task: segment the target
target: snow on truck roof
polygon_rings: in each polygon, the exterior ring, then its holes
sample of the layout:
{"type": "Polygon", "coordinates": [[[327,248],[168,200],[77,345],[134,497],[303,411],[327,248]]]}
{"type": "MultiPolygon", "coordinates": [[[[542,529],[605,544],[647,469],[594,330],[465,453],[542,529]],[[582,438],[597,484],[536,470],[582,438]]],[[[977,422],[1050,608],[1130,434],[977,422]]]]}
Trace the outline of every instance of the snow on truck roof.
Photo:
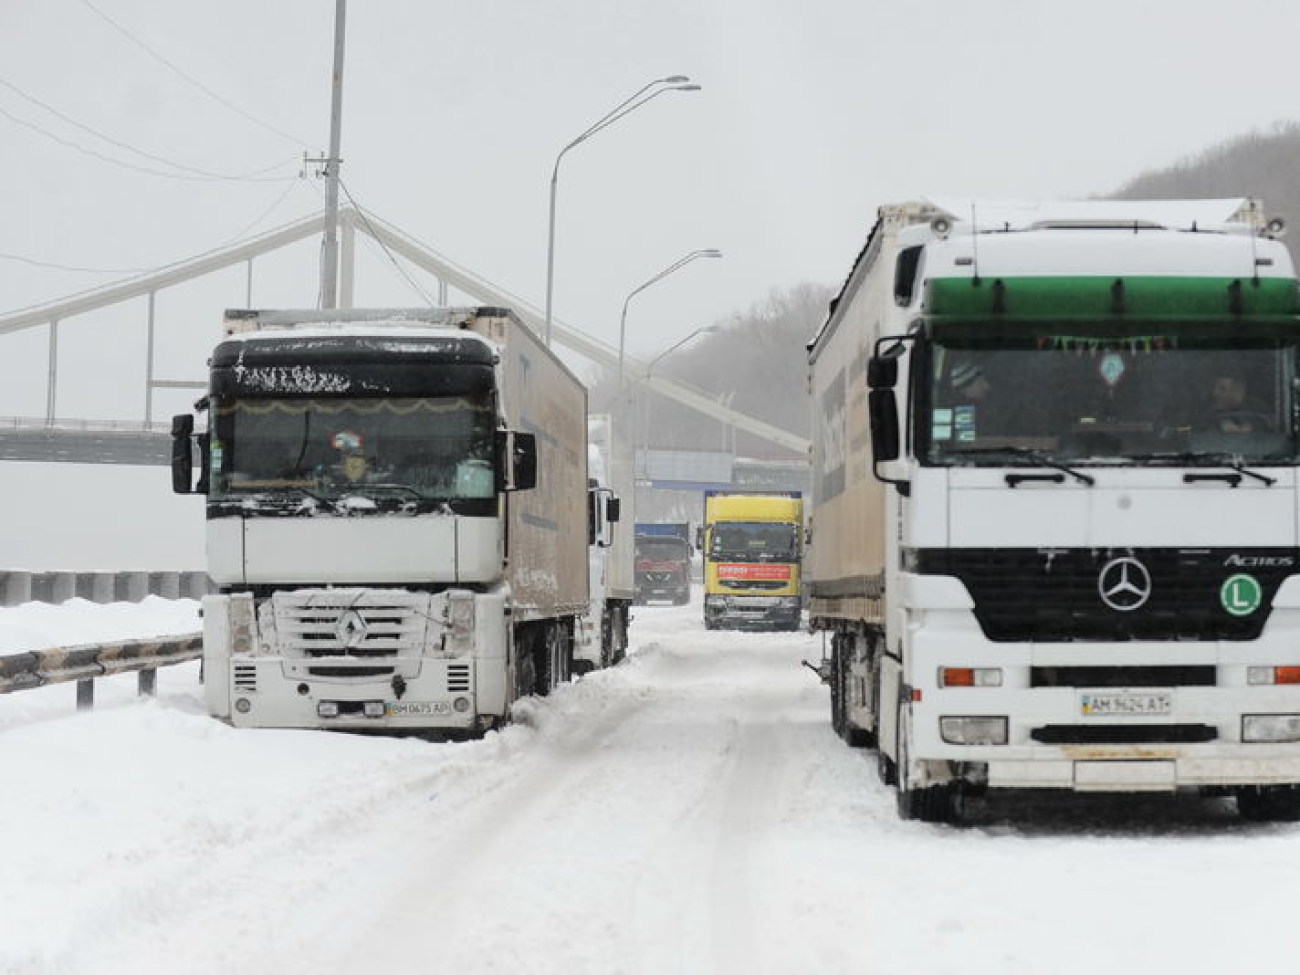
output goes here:
{"type": "Polygon", "coordinates": [[[968,234],[930,242],[927,248],[924,277],[1073,276],[1119,276],[1289,278],[1295,275],[1290,253],[1280,241],[1215,233],[1173,231],[1144,227],[1123,229],[1090,225],[1086,227],[1056,227],[1019,232],[968,234]]]}
{"type": "Polygon", "coordinates": [[[1174,230],[1197,230],[1236,233],[1250,233],[1265,230],[1266,222],[1263,207],[1259,201],[1246,198],[1226,198],[1201,200],[1068,200],[996,201],[937,199],[927,202],[940,215],[945,215],[956,224],[966,224],[967,233],[972,222],[981,231],[1034,229],[1049,224],[1139,223],[1174,230]]]}

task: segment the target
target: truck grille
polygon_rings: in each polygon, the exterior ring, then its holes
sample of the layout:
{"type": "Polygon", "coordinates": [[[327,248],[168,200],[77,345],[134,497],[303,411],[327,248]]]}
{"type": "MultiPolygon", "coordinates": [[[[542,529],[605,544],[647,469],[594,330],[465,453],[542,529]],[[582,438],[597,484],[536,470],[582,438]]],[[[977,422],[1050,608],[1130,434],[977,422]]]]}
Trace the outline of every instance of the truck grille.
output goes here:
{"type": "Polygon", "coordinates": [[[1273,599],[1282,581],[1300,567],[1297,549],[1237,550],[1210,549],[983,549],[915,550],[909,567],[920,573],[959,577],[974,598],[976,619],[989,640],[1008,642],[1123,641],[1244,641],[1257,639],[1270,613],[1273,599]],[[1135,610],[1117,610],[1103,599],[1100,582],[1102,572],[1118,558],[1138,561],[1147,578],[1141,580],[1148,596],[1135,610]],[[1243,615],[1234,615],[1225,610],[1222,590],[1230,576],[1248,573],[1259,586],[1261,597],[1258,607],[1243,615]]]}
{"type": "Polygon", "coordinates": [[[374,677],[397,673],[399,660],[419,658],[423,653],[431,628],[442,615],[440,610],[435,618],[430,594],[395,590],[340,589],[287,591],[275,593],[259,612],[259,623],[264,634],[273,633],[278,650],[286,659],[318,664],[305,668],[310,675],[321,677],[374,677]]]}
{"type": "Polygon", "coordinates": [[[1047,725],[1031,730],[1031,737],[1036,741],[1047,744],[1069,744],[1092,745],[1117,744],[1182,744],[1212,741],[1218,738],[1217,728],[1202,724],[1145,725],[1113,724],[1109,725],[1047,725]]]}
{"type": "Polygon", "coordinates": [[[1034,666],[1030,672],[1030,687],[1070,687],[1074,688],[1212,686],[1217,685],[1217,668],[1212,665],[1156,665],[1152,666],[1034,666]]]}

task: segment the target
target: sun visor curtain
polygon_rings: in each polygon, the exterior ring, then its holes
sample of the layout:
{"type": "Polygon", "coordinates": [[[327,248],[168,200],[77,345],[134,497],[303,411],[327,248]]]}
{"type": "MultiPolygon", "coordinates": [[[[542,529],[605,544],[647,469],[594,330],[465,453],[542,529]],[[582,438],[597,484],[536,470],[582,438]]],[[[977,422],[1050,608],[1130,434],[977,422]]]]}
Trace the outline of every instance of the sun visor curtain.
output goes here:
{"type": "Polygon", "coordinates": [[[245,343],[233,342],[219,344],[212,358],[212,394],[219,397],[347,397],[487,394],[495,384],[492,350],[478,343],[437,342],[363,345],[332,339],[328,340],[245,343]]]}

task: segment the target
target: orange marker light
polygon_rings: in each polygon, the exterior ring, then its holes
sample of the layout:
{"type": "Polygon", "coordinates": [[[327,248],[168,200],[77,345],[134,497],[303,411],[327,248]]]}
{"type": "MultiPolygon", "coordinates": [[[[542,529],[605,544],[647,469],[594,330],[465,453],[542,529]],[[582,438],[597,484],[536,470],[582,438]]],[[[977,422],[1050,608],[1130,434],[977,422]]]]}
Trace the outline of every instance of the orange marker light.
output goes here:
{"type": "Polygon", "coordinates": [[[940,686],[947,687],[975,687],[975,674],[973,668],[940,668],[940,686]]]}

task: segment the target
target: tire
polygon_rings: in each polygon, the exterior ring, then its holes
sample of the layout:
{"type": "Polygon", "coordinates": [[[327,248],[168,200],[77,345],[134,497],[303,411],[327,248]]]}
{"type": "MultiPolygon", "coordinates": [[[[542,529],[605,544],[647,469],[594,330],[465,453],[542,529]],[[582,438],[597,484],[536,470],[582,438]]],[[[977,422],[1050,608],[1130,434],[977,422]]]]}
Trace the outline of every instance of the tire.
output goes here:
{"type": "Polygon", "coordinates": [[[616,639],[617,628],[616,621],[618,609],[611,609],[607,608],[602,615],[600,634],[601,653],[600,658],[600,668],[606,668],[612,666],[616,661],[617,652],[616,639]]]}
{"type": "Polygon", "coordinates": [[[615,612],[611,629],[612,646],[611,665],[615,665],[626,659],[626,652],[628,645],[628,632],[629,624],[626,606],[620,606],[615,612]]]}
{"type": "Polygon", "coordinates": [[[897,772],[895,763],[883,751],[877,750],[877,772],[881,782],[886,786],[892,786],[897,784],[897,772]]]}
{"type": "Polygon", "coordinates": [[[1300,820],[1300,786],[1263,786],[1261,787],[1243,787],[1235,791],[1239,814],[1244,819],[1252,821],[1293,821],[1300,820]]]}
{"type": "Polygon", "coordinates": [[[841,651],[841,636],[837,634],[832,638],[831,649],[831,671],[830,688],[831,724],[836,735],[846,740],[846,707],[845,692],[846,688],[843,655],[841,651]]]}
{"type": "Polygon", "coordinates": [[[844,647],[852,638],[850,634],[834,637],[832,644],[832,677],[831,684],[832,706],[832,725],[845,743],[854,748],[867,748],[876,746],[876,734],[852,725],[849,718],[850,706],[850,663],[844,647]]]}
{"type": "Polygon", "coordinates": [[[909,782],[909,746],[910,730],[900,714],[898,735],[897,790],[897,807],[900,818],[906,820],[917,820],[929,823],[957,823],[961,820],[962,807],[959,786],[955,784],[944,784],[913,788],[909,782]]]}
{"type": "Polygon", "coordinates": [[[555,621],[546,628],[545,648],[549,663],[548,667],[550,680],[547,687],[547,692],[570,681],[572,674],[572,655],[571,642],[567,638],[564,624],[555,621]]]}
{"type": "Polygon", "coordinates": [[[521,632],[516,630],[517,697],[521,698],[540,693],[541,679],[539,673],[539,642],[533,629],[529,628],[521,632]]]}

